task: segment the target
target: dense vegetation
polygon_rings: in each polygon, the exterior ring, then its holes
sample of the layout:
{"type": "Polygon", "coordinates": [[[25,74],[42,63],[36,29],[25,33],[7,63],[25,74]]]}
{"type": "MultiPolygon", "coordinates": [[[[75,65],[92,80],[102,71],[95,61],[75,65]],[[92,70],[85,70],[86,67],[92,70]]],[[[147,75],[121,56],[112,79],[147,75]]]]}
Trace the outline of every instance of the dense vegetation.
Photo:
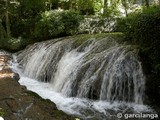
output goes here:
{"type": "MultiPolygon", "coordinates": [[[[0,3],[0,48],[7,49],[12,51],[16,51],[24,48],[28,44],[38,41],[69,35],[77,34],[79,24],[81,20],[85,17],[89,17],[93,16],[90,23],[91,28],[85,27],[81,27],[81,28],[90,29],[89,32],[87,33],[95,33],[91,29],[95,29],[96,25],[94,25],[97,21],[94,16],[97,16],[100,21],[100,27],[96,31],[100,32],[103,31],[107,32],[102,26],[107,23],[103,21],[109,20],[104,18],[114,18],[122,16],[122,12],[119,8],[123,9],[123,14],[128,15],[129,11],[135,9],[135,5],[140,2],[137,0],[86,0],[31,0],[1,0],[0,3]]],[[[143,6],[148,6],[149,0],[146,0],[139,4],[143,6]]],[[[85,22],[90,19],[87,19],[85,22]]],[[[111,21],[106,21],[109,22],[111,21]]],[[[83,33],[85,32],[80,32],[83,33]]]]}
{"type": "Polygon", "coordinates": [[[41,18],[39,22],[37,24],[34,32],[33,37],[38,40],[45,40],[53,38],[59,36],[63,36],[76,34],[79,24],[83,17],[81,15],[74,11],[60,11],[56,10],[58,11],[47,11],[43,13],[41,18]]]}
{"type": "Polygon", "coordinates": [[[78,32],[80,24],[82,25],[81,28],[86,29],[87,33],[97,33],[91,31],[96,28],[99,29],[94,31],[101,32],[107,32],[116,31],[124,33],[126,38],[124,39],[130,44],[137,44],[140,48],[140,55],[144,65],[145,70],[147,77],[147,93],[152,102],[158,103],[160,99],[160,88],[159,90],[160,82],[159,78],[160,68],[160,54],[159,56],[160,46],[160,0],[142,0],[142,4],[139,0],[0,0],[0,48],[9,50],[13,52],[22,49],[29,44],[39,41],[51,39],[64,36],[77,34],[86,32],[78,32]],[[107,22],[110,23],[113,19],[116,20],[117,18],[117,24],[116,29],[103,30],[109,26],[105,26],[107,22]],[[84,20],[85,25],[80,23],[84,20]],[[88,28],[86,24],[90,24],[88,28]],[[96,24],[101,27],[97,27],[96,24]],[[90,20],[92,22],[87,22],[90,20]]]}

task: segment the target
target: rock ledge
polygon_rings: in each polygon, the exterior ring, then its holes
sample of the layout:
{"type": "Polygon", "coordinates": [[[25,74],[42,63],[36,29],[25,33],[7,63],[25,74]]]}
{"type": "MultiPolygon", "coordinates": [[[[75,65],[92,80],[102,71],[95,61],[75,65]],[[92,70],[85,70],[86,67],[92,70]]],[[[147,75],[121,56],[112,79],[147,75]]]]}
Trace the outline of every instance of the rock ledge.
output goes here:
{"type": "Polygon", "coordinates": [[[6,55],[0,55],[0,115],[2,115],[5,120],[74,120],[74,118],[68,115],[61,111],[57,110],[57,108],[55,104],[49,100],[45,100],[35,93],[27,90],[25,86],[21,86],[18,82],[19,78],[19,76],[18,74],[13,72],[8,66],[8,61],[10,60],[10,56],[6,55]]]}

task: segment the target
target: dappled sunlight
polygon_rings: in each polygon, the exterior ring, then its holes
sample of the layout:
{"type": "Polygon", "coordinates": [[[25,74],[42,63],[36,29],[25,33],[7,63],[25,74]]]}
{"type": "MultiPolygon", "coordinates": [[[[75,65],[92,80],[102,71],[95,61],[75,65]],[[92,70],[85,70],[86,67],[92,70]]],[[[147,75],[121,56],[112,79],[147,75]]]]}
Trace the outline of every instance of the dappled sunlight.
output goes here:
{"type": "Polygon", "coordinates": [[[9,62],[11,60],[11,56],[10,56],[6,54],[5,56],[5,52],[3,55],[1,52],[0,57],[0,79],[7,78],[16,78],[14,77],[18,75],[18,74],[13,72],[10,67],[9,62]]]}
{"type": "Polygon", "coordinates": [[[12,78],[13,77],[13,73],[0,73],[0,79],[5,78],[12,78]]]}

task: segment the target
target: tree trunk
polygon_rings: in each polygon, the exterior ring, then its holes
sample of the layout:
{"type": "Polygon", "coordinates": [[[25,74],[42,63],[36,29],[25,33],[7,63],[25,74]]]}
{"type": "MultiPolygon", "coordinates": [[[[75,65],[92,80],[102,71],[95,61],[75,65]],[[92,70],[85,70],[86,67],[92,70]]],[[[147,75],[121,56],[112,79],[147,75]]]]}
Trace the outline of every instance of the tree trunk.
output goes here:
{"type": "Polygon", "coordinates": [[[2,24],[2,20],[0,18],[0,39],[3,39],[4,37],[3,28],[2,24]]]}
{"type": "Polygon", "coordinates": [[[104,16],[107,12],[108,2],[108,1],[109,0],[104,0],[103,11],[104,16]]]}
{"type": "Polygon", "coordinates": [[[149,0],[142,0],[142,5],[147,7],[148,9],[149,7],[149,0]]]}
{"type": "Polygon", "coordinates": [[[145,0],[146,7],[149,8],[149,0],[145,0]]]}
{"type": "Polygon", "coordinates": [[[126,6],[125,8],[125,14],[127,18],[128,16],[128,12],[126,6]]]}
{"type": "Polygon", "coordinates": [[[5,15],[6,19],[6,23],[7,37],[9,38],[11,33],[10,28],[9,14],[8,9],[8,0],[6,0],[5,3],[6,8],[5,15]]]}
{"type": "Polygon", "coordinates": [[[128,4],[127,6],[127,1],[126,0],[122,0],[122,4],[124,8],[125,12],[125,16],[128,17],[128,13],[127,9],[129,8],[127,8],[128,4]]]}
{"type": "Polygon", "coordinates": [[[71,0],[67,1],[69,2],[69,9],[71,9],[72,11],[73,7],[73,1],[71,0]]]}

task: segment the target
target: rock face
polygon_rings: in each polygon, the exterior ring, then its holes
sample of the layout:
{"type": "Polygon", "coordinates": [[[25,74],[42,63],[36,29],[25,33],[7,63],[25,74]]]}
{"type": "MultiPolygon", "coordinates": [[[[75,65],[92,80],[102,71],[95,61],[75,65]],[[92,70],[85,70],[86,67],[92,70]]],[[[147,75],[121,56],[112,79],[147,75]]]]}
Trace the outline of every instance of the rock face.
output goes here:
{"type": "Polygon", "coordinates": [[[73,118],[67,115],[61,111],[57,110],[56,105],[49,100],[45,100],[40,97],[36,94],[30,91],[26,90],[27,89],[23,86],[20,86],[20,85],[17,81],[10,78],[4,78],[0,79],[0,109],[1,107],[4,113],[4,116],[3,116],[5,120],[73,120],[73,118]]]}
{"type": "Polygon", "coordinates": [[[12,58],[12,57],[8,55],[2,55],[4,54],[0,55],[0,79],[3,78],[12,78],[16,80],[19,80],[20,78],[18,73],[14,73],[9,67],[9,62],[12,58]]]}
{"type": "Polygon", "coordinates": [[[0,115],[3,115],[3,118],[6,120],[72,120],[75,118],[71,118],[73,117],[67,115],[61,111],[57,110],[57,109],[56,105],[49,100],[45,100],[36,94],[32,92],[27,90],[26,87],[20,85],[17,80],[19,80],[19,76],[18,74],[13,72],[9,67],[8,62],[11,58],[7,55],[0,55],[0,115]]]}

